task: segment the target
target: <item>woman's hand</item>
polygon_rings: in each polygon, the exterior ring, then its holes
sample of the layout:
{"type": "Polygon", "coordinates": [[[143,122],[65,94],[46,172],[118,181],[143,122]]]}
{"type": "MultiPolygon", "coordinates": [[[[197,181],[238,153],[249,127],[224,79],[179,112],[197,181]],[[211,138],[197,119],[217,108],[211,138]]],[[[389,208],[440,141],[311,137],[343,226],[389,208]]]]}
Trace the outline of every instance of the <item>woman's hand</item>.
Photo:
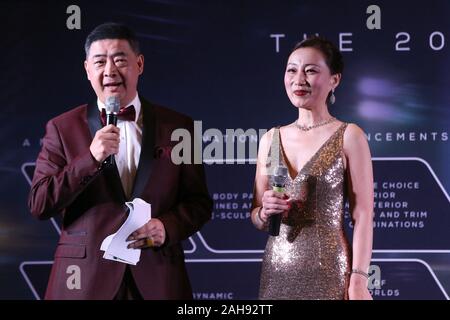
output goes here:
{"type": "Polygon", "coordinates": [[[283,214],[283,216],[286,216],[291,206],[289,197],[284,193],[277,192],[272,190],[268,190],[264,192],[262,199],[262,208],[259,213],[259,218],[265,223],[267,223],[269,217],[276,214],[283,214]]]}
{"type": "Polygon", "coordinates": [[[350,276],[350,283],[348,291],[349,299],[350,300],[373,300],[373,299],[367,287],[368,286],[367,279],[363,276],[359,274],[353,273],[350,276]]]}

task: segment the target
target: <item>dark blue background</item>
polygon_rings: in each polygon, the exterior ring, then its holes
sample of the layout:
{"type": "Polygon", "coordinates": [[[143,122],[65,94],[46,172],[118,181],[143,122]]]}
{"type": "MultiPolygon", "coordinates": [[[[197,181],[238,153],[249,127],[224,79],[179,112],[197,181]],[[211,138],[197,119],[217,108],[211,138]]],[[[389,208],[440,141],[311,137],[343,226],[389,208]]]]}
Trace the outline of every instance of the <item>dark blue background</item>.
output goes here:
{"type": "MultiPolygon", "coordinates": [[[[450,186],[449,155],[450,77],[450,2],[444,0],[425,3],[419,1],[377,1],[382,11],[382,30],[366,29],[366,8],[373,3],[368,1],[198,1],[191,0],[153,1],[111,1],[1,1],[0,20],[2,35],[0,70],[2,111],[0,117],[0,299],[38,299],[44,290],[58,235],[52,223],[32,220],[27,207],[28,183],[44,132],[45,123],[52,117],[96,98],[83,69],[85,36],[97,25],[106,21],[125,22],[138,33],[145,58],[145,71],[139,85],[139,92],[152,101],[165,105],[203,121],[203,128],[234,129],[268,129],[276,125],[293,122],[298,115],[284,93],[283,79],[286,60],[292,46],[306,34],[319,33],[338,43],[340,33],[352,33],[353,52],[343,52],[346,65],[342,82],[336,93],[337,102],[330,111],[344,121],[357,123],[369,134],[393,132],[437,132],[437,141],[378,141],[370,139],[376,181],[420,181],[420,190],[396,192],[413,209],[427,210],[428,216],[423,229],[375,229],[373,263],[380,265],[383,279],[388,279],[385,289],[398,289],[399,296],[378,295],[374,298],[405,299],[446,299],[445,291],[450,291],[450,247],[447,233],[450,227],[448,190],[450,186]],[[68,30],[66,8],[75,3],[81,8],[81,30],[68,30]],[[446,43],[441,51],[433,51],[429,44],[429,35],[435,31],[443,32],[446,43]],[[395,51],[396,35],[399,31],[410,33],[409,51],[395,51]],[[275,52],[275,41],[269,34],[284,33],[279,52],[275,52]],[[399,157],[418,157],[399,161],[399,157]],[[390,161],[381,157],[398,158],[390,161]]],[[[186,244],[186,257],[196,297],[250,299],[257,297],[261,257],[266,235],[255,230],[247,218],[221,219],[217,216],[186,244]]],[[[206,165],[210,193],[248,193],[253,190],[254,164],[239,165],[206,165]]]]}

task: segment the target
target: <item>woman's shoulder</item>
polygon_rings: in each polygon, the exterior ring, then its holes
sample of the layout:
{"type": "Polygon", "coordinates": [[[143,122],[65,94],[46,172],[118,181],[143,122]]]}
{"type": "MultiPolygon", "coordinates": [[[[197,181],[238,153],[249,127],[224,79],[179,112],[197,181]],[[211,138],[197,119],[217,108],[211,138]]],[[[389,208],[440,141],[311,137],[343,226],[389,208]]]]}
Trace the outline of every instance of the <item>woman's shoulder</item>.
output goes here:
{"type": "Polygon", "coordinates": [[[347,150],[360,147],[361,145],[365,145],[368,143],[366,135],[364,131],[361,127],[354,123],[347,123],[345,131],[343,141],[344,139],[344,150],[347,150]]]}
{"type": "Polygon", "coordinates": [[[365,138],[365,134],[363,129],[361,127],[354,123],[345,123],[346,125],[344,136],[345,137],[352,139],[363,137],[365,138]]]}

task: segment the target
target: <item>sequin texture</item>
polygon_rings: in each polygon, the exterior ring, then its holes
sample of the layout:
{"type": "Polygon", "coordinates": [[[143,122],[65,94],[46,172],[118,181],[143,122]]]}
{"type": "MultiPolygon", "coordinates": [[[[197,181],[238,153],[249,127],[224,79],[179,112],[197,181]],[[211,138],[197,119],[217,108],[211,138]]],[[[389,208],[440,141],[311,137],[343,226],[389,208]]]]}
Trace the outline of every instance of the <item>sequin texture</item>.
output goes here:
{"type": "MultiPolygon", "coordinates": [[[[321,147],[293,179],[289,178],[286,187],[286,191],[294,201],[287,217],[283,218],[278,237],[269,236],[263,259],[259,295],[260,299],[343,299],[347,297],[348,276],[351,266],[351,248],[345,234],[343,221],[344,217],[345,176],[343,157],[343,137],[347,124],[343,123],[336,131],[321,147]]],[[[280,160],[284,161],[282,147],[280,142],[280,160]]],[[[280,134],[278,129],[274,134],[280,134]]]]}

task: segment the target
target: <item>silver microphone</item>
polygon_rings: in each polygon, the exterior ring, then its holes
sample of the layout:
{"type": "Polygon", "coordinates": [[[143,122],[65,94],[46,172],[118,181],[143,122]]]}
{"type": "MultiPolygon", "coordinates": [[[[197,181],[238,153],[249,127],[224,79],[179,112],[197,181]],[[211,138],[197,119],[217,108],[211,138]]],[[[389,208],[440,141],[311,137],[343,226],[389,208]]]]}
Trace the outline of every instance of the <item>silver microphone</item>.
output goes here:
{"type": "MultiPolygon", "coordinates": [[[[288,170],[286,166],[279,165],[274,168],[272,179],[272,190],[277,192],[284,193],[285,191],[285,187],[286,181],[288,177],[288,170]]],[[[269,217],[269,234],[273,236],[278,236],[280,228],[282,215],[280,214],[276,214],[269,217]]]]}
{"type": "MultiPolygon", "coordinates": [[[[119,113],[120,107],[120,101],[118,97],[116,96],[111,96],[106,98],[105,106],[106,116],[106,125],[110,125],[111,124],[115,126],[117,126],[117,114],[119,113]]],[[[109,165],[113,165],[114,163],[114,157],[115,156],[111,155],[105,159],[104,164],[109,165]]]]}

